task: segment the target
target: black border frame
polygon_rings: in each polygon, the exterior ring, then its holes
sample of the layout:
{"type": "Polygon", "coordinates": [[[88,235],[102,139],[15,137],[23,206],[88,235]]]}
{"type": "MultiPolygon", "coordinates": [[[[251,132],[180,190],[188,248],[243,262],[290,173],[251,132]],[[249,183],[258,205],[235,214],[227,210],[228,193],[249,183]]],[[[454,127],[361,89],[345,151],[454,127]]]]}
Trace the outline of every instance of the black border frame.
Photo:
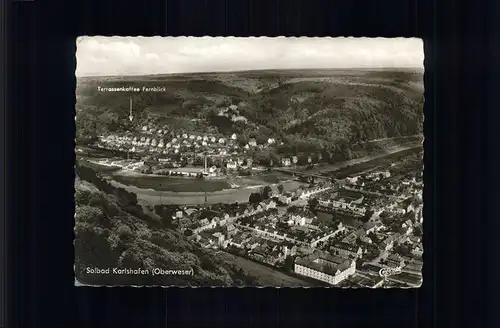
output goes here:
{"type": "Polygon", "coordinates": [[[7,151],[7,210],[8,294],[8,326],[19,327],[46,325],[53,327],[128,326],[155,327],[165,324],[165,301],[167,305],[168,323],[173,326],[200,326],[217,312],[216,325],[238,325],[242,322],[264,325],[293,321],[298,324],[361,324],[421,327],[489,326],[493,290],[489,271],[483,271],[481,262],[492,249],[486,237],[496,237],[493,229],[484,229],[495,213],[495,158],[486,138],[495,142],[494,100],[484,94],[489,91],[494,94],[492,73],[499,72],[495,57],[484,61],[475,51],[492,51],[495,34],[489,32],[495,17],[483,14],[475,3],[463,8],[451,2],[426,1],[353,3],[328,1],[204,1],[186,0],[181,2],[165,1],[120,2],[113,5],[99,1],[68,2],[35,0],[7,4],[10,31],[7,51],[8,68],[4,68],[9,99],[7,151]],[[415,36],[424,38],[426,46],[425,163],[424,284],[420,290],[348,291],[344,290],[284,289],[137,289],[73,288],[73,234],[73,196],[74,130],[73,119],[74,97],[75,39],[77,35],[137,35],[336,36],[415,36]],[[488,287],[491,294],[482,299],[475,293],[488,287]],[[475,304],[467,306],[465,301],[474,295],[475,304]]]}

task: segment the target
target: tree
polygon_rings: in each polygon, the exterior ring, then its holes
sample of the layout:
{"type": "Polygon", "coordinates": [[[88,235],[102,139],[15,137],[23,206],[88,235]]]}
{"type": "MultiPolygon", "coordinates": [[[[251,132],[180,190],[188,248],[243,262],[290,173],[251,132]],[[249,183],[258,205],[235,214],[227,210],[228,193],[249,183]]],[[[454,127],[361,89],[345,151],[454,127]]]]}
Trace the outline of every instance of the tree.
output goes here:
{"type": "Polygon", "coordinates": [[[403,230],[401,223],[397,222],[393,222],[390,226],[391,231],[400,233],[403,232],[404,228],[403,230]]]}
{"type": "Polygon", "coordinates": [[[356,268],[361,268],[363,266],[364,262],[362,259],[358,258],[357,260],[356,258],[356,268]]]}
{"type": "Polygon", "coordinates": [[[99,208],[91,206],[85,205],[81,206],[77,206],[75,212],[76,212],[75,216],[77,221],[82,222],[93,223],[100,222],[100,221],[104,216],[104,215],[103,211],[99,208]]]}
{"type": "Polygon", "coordinates": [[[259,144],[263,145],[267,144],[268,138],[266,135],[258,134],[256,137],[256,142],[259,144]]]}
{"type": "Polygon", "coordinates": [[[133,234],[129,226],[125,225],[122,225],[118,227],[117,231],[117,235],[121,238],[128,238],[133,236],[133,234]]]}
{"type": "Polygon", "coordinates": [[[280,186],[279,184],[277,188],[279,192],[281,195],[284,191],[284,187],[281,183],[280,186]]]}
{"type": "Polygon", "coordinates": [[[285,259],[283,268],[288,272],[293,272],[294,266],[294,260],[293,256],[288,255],[285,259]]]}
{"type": "Polygon", "coordinates": [[[313,210],[318,206],[319,202],[317,199],[318,198],[312,198],[308,200],[308,204],[310,209],[313,210]]]}
{"type": "Polygon", "coordinates": [[[248,144],[249,140],[248,136],[243,134],[240,134],[238,137],[238,143],[240,147],[243,147],[248,144]]]}
{"type": "Polygon", "coordinates": [[[372,209],[367,209],[364,216],[361,219],[361,221],[365,222],[365,223],[369,221],[372,216],[373,216],[374,212],[372,209]]]}
{"type": "Polygon", "coordinates": [[[251,193],[251,195],[249,197],[249,203],[254,204],[260,203],[262,201],[262,197],[261,193],[251,193]]]}
{"type": "Polygon", "coordinates": [[[393,244],[393,248],[395,252],[403,256],[411,256],[411,250],[408,244],[397,244],[396,242],[394,246],[393,244]]]}
{"type": "Polygon", "coordinates": [[[191,229],[187,229],[184,231],[184,235],[187,237],[188,237],[193,235],[193,231],[191,229]]]}
{"type": "Polygon", "coordinates": [[[420,226],[416,226],[413,231],[413,234],[417,237],[421,237],[422,235],[422,230],[420,226]]]}
{"type": "Polygon", "coordinates": [[[264,200],[269,199],[272,192],[272,190],[270,186],[265,186],[261,191],[262,199],[264,200]]]}
{"type": "Polygon", "coordinates": [[[263,149],[264,150],[260,150],[253,155],[253,156],[255,159],[255,161],[261,165],[269,165],[271,160],[269,150],[263,149]]]}
{"type": "Polygon", "coordinates": [[[367,236],[371,239],[374,244],[378,244],[379,242],[379,240],[376,234],[372,232],[370,232],[367,236]]]}

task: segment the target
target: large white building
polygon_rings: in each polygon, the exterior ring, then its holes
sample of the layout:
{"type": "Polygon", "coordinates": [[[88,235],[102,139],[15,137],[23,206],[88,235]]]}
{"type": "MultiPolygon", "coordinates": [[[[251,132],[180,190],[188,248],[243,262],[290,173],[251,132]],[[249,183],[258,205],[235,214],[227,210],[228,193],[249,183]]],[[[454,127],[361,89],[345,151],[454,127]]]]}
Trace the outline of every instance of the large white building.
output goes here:
{"type": "Polygon", "coordinates": [[[331,285],[335,285],[346,279],[355,273],[356,269],[356,264],[354,260],[323,254],[315,253],[299,259],[295,261],[294,271],[298,274],[312,278],[321,281],[325,282],[331,285]]]}

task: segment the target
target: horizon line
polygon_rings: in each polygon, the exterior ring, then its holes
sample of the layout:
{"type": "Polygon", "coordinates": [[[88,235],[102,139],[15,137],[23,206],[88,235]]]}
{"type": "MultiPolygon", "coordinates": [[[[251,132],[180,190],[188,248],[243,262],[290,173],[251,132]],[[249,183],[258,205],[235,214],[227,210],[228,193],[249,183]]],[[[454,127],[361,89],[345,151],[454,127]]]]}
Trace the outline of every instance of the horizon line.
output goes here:
{"type": "Polygon", "coordinates": [[[166,73],[133,74],[115,75],[83,75],[79,76],[75,74],[76,78],[117,77],[129,77],[152,76],[157,76],[161,75],[172,76],[179,75],[202,74],[212,74],[235,73],[262,72],[265,71],[302,71],[335,70],[391,70],[389,69],[398,70],[418,70],[425,71],[425,67],[419,67],[409,66],[407,67],[403,66],[401,67],[360,67],[326,68],[291,68],[277,69],[273,68],[267,69],[241,70],[215,71],[202,71],[188,72],[166,73]]]}

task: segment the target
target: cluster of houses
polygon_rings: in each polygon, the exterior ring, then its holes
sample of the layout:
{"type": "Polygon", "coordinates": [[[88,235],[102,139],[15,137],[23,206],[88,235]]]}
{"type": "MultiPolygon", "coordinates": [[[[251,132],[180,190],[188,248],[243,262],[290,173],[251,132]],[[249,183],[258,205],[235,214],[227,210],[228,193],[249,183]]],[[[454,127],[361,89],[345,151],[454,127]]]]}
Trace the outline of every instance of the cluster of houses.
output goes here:
{"type": "Polygon", "coordinates": [[[276,213],[269,215],[262,215],[251,217],[252,221],[246,220],[239,223],[238,225],[242,230],[251,231],[257,235],[266,236],[278,240],[290,242],[296,245],[315,248],[317,244],[335,236],[346,229],[341,224],[337,227],[331,227],[317,224],[314,217],[309,214],[291,213],[276,213]]]}
{"type": "MultiPolygon", "coordinates": [[[[379,181],[380,182],[388,179],[392,177],[395,178],[400,178],[396,175],[395,177],[391,172],[391,167],[390,169],[379,171],[372,171],[368,173],[357,176],[346,177],[346,182],[350,184],[357,185],[368,184],[379,181]]],[[[411,174],[404,176],[402,180],[403,184],[409,183],[410,180],[416,179],[413,181],[420,180],[419,175],[421,178],[421,174],[418,174],[419,172],[416,174],[412,175],[411,174]]]]}
{"type": "Polygon", "coordinates": [[[331,190],[333,191],[321,192],[318,196],[319,205],[336,210],[348,211],[351,212],[357,216],[362,216],[366,214],[367,209],[364,195],[359,193],[352,193],[345,190],[331,190]]]}
{"type": "Polygon", "coordinates": [[[371,246],[376,247],[369,235],[383,229],[384,225],[379,222],[375,223],[371,222],[362,223],[358,221],[352,221],[349,225],[345,225],[340,222],[338,227],[338,231],[332,237],[319,240],[314,246],[318,247],[324,250],[332,252],[336,254],[349,254],[353,256],[361,256],[367,252],[367,248],[365,247],[360,251],[358,247],[360,243],[366,246],[370,245],[371,246]]]}
{"type": "Polygon", "coordinates": [[[229,118],[232,122],[241,122],[246,124],[247,122],[247,118],[241,115],[240,113],[237,105],[232,104],[233,105],[223,108],[220,109],[217,115],[229,118]]]}
{"type": "Polygon", "coordinates": [[[289,207],[286,212],[278,211],[276,202],[270,199],[255,205],[242,204],[230,213],[218,214],[195,221],[191,218],[196,216],[197,209],[187,209],[176,213],[175,218],[182,222],[182,230],[190,229],[193,234],[191,238],[204,248],[216,248],[234,249],[254,260],[277,266],[281,265],[289,255],[296,258],[294,266],[296,273],[331,284],[338,284],[351,277],[356,272],[355,261],[363,258],[369,249],[377,249],[388,254],[383,265],[389,267],[404,267],[408,265],[418,274],[418,260],[422,254],[421,239],[412,234],[415,220],[408,219],[402,223],[408,228],[404,233],[392,231],[382,223],[381,219],[375,215],[366,223],[355,220],[356,224],[347,226],[339,222],[337,226],[327,226],[320,224],[317,216],[305,207],[289,207]],[[395,243],[409,246],[412,252],[404,257],[392,251],[395,243]],[[325,256],[330,258],[332,262],[327,265],[317,265],[317,258],[325,260],[325,256]],[[370,235],[375,235],[378,242],[374,242],[370,235]]]}
{"type": "Polygon", "coordinates": [[[318,194],[324,193],[329,190],[332,190],[333,186],[333,184],[328,182],[322,185],[305,190],[301,190],[299,197],[300,199],[304,199],[309,198],[318,194]]]}
{"type": "Polygon", "coordinates": [[[255,216],[261,215],[265,212],[271,211],[276,208],[276,202],[269,199],[263,201],[256,205],[250,204],[243,204],[239,206],[237,210],[233,210],[232,213],[214,213],[212,212],[208,215],[204,215],[204,218],[200,220],[197,214],[200,210],[193,208],[189,208],[182,211],[178,211],[172,219],[178,220],[181,231],[189,229],[195,234],[204,231],[213,229],[217,227],[225,227],[234,223],[238,220],[245,218],[251,218],[255,216]]]}
{"type": "Polygon", "coordinates": [[[414,194],[421,194],[423,187],[423,183],[420,172],[414,172],[417,174],[408,174],[401,177],[392,177],[390,171],[382,171],[378,172],[373,172],[368,174],[346,178],[346,185],[351,189],[383,195],[403,197],[407,197],[414,194]]]}
{"type": "Polygon", "coordinates": [[[352,279],[359,280],[358,284],[377,285],[381,281],[377,278],[360,278],[354,275],[357,271],[356,262],[375,263],[379,269],[384,267],[403,268],[418,277],[423,250],[421,240],[422,218],[422,204],[413,197],[405,198],[377,197],[382,200],[378,203],[372,202],[373,196],[350,190],[335,187],[330,183],[324,183],[311,188],[282,193],[272,190],[270,198],[257,204],[240,204],[234,207],[211,211],[201,206],[179,210],[173,217],[179,224],[179,228],[190,239],[203,247],[237,252],[254,260],[277,266],[281,266],[290,255],[294,260],[295,273],[333,285],[341,285],[352,279]],[[328,223],[319,218],[307,205],[290,205],[293,199],[316,197],[320,206],[339,211],[341,218],[328,223]],[[372,213],[370,217],[363,216],[369,208],[372,213]],[[342,221],[349,216],[352,220],[342,221]],[[415,234],[415,230],[420,230],[420,234],[415,234]]]}
{"type": "MultiPolygon", "coordinates": [[[[145,125],[143,131],[134,134],[129,132],[127,135],[113,135],[101,136],[96,143],[97,148],[115,150],[129,153],[131,156],[140,157],[148,156],[156,159],[161,162],[162,160],[174,164],[179,163],[173,159],[180,156],[190,162],[194,162],[198,158],[208,157],[213,163],[209,167],[204,169],[203,174],[214,175],[218,169],[236,170],[263,170],[266,168],[253,165],[253,159],[246,154],[247,150],[256,148],[260,149],[271,146],[277,142],[274,138],[269,138],[267,145],[258,145],[255,138],[250,138],[245,146],[241,147],[237,141],[239,136],[234,132],[230,137],[207,135],[188,134],[186,133],[175,135],[167,134],[164,136],[159,136],[153,135],[155,131],[160,134],[164,133],[163,129],[158,131],[145,125]]],[[[282,162],[287,165],[289,158],[284,158],[282,162]]],[[[192,176],[192,173],[186,173],[185,176],[192,176]]]]}
{"type": "Polygon", "coordinates": [[[253,259],[262,262],[273,265],[278,265],[284,262],[287,256],[294,256],[297,251],[297,247],[292,243],[269,239],[267,239],[257,236],[253,236],[247,244],[248,246],[248,256],[253,259]]]}
{"type": "Polygon", "coordinates": [[[224,155],[242,151],[254,148],[264,148],[276,144],[276,139],[272,138],[268,138],[267,143],[259,145],[255,138],[250,138],[246,144],[242,146],[239,140],[239,136],[235,133],[229,136],[225,136],[220,134],[176,133],[154,126],[151,124],[140,127],[138,131],[119,134],[112,134],[100,137],[96,145],[101,148],[111,149],[135,153],[175,154],[196,151],[211,154],[224,155]]]}
{"type": "MultiPolygon", "coordinates": [[[[113,149],[135,153],[176,154],[186,152],[193,152],[193,150],[215,154],[225,155],[240,148],[236,142],[237,138],[237,134],[232,134],[229,139],[223,136],[189,134],[185,133],[176,135],[162,135],[163,131],[159,130],[157,135],[153,135],[155,129],[144,126],[142,131],[137,133],[125,135],[115,135],[101,136],[96,145],[102,148],[113,149]]],[[[251,148],[249,144],[244,148],[251,148]]]]}

